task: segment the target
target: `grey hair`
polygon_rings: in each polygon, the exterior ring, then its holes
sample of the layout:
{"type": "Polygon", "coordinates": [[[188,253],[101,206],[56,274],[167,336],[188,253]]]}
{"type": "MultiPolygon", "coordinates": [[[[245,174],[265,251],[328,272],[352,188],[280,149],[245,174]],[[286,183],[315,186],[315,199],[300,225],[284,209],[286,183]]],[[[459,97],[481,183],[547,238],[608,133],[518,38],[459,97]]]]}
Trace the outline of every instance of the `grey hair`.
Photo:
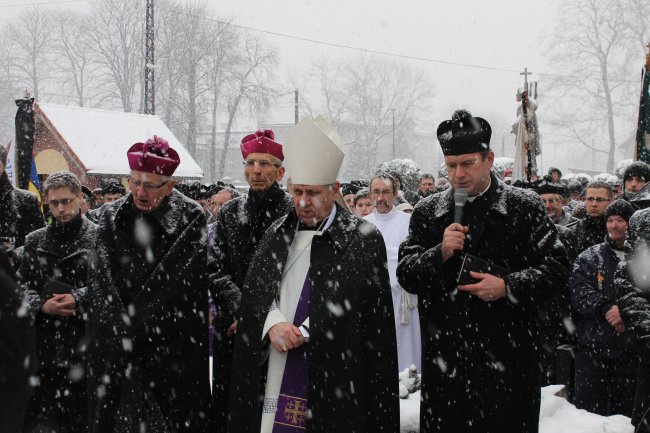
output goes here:
{"type": "Polygon", "coordinates": [[[67,188],[74,194],[79,194],[81,191],[81,184],[79,180],[75,174],[68,171],[61,171],[52,174],[48,176],[43,185],[43,193],[46,194],[52,189],[67,188]]]}

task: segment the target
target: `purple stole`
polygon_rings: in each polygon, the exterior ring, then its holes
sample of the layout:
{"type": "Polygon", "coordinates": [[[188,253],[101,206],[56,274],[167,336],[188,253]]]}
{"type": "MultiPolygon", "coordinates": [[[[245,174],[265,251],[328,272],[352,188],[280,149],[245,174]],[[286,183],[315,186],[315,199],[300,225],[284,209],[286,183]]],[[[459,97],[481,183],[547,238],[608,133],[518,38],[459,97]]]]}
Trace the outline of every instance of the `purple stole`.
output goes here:
{"type": "MultiPolygon", "coordinates": [[[[307,402],[309,386],[309,352],[306,342],[299,347],[288,351],[273,428],[273,433],[289,433],[305,431],[307,423],[307,402]]],[[[304,283],[296,310],[293,324],[298,327],[309,317],[311,284],[310,277],[308,272],[304,283]]]]}

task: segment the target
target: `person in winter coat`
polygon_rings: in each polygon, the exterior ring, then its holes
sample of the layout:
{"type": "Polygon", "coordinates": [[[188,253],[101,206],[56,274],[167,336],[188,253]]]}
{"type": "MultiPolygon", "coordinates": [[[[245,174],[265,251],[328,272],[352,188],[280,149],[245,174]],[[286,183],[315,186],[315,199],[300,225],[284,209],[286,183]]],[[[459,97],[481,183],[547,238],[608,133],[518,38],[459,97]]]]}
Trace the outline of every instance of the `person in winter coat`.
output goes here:
{"type": "Polygon", "coordinates": [[[29,309],[35,320],[39,365],[38,375],[39,381],[27,410],[24,432],[58,431],[63,432],[85,432],[87,424],[86,383],[84,379],[83,364],[80,348],[84,343],[85,329],[85,310],[88,276],[97,226],[82,215],[80,209],[82,201],[81,186],[76,176],[69,172],[58,172],[49,176],[43,185],[43,191],[52,213],[53,223],[32,233],[27,237],[18,278],[24,290],[29,309]]]}
{"type": "Polygon", "coordinates": [[[614,275],[619,262],[624,257],[623,246],[625,241],[629,220],[634,212],[633,206],[623,200],[617,200],[606,209],[605,216],[608,233],[604,242],[590,247],[579,255],[574,263],[570,287],[577,334],[577,348],[575,358],[575,387],[574,402],[576,407],[605,416],[616,414],[631,416],[638,358],[634,350],[630,336],[621,317],[614,287],[614,275]]]}
{"type": "Polygon", "coordinates": [[[448,120],[440,124],[437,133],[444,155],[452,188],[423,199],[415,208],[411,218],[408,236],[400,247],[397,275],[401,286],[418,297],[421,302],[423,353],[420,432],[524,433],[538,431],[540,400],[539,348],[535,315],[536,307],[562,287],[568,275],[568,259],[556,231],[539,198],[533,192],[505,185],[490,172],[495,156],[489,148],[491,129],[488,122],[460,109],[448,120]],[[457,281],[465,252],[489,262],[484,266],[472,268],[483,272],[469,272],[474,283],[461,285],[457,281]],[[454,222],[454,191],[464,188],[469,196],[461,223],[454,222]]]}
{"type": "Polygon", "coordinates": [[[155,136],[144,143],[136,143],[127,151],[131,172],[129,180],[130,193],[114,202],[105,204],[99,218],[96,248],[96,268],[91,275],[88,293],[88,371],[89,427],[91,433],[136,432],[203,433],[209,430],[210,400],[208,353],[208,326],[207,233],[205,216],[200,206],[176,190],[171,176],[180,162],[178,155],[163,138],[155,136]]]}
{"type": "Polygon", "coordinates": [[[650,257],[650,208],[635,213],[630,219],[626,247],[626,258],[620,263],[616,274],[615,283],[619,309],[622,320],[628,332],[632,334],[640,360],[636,381],[636,390],[631,421],[636,428],[635,433],[650,433],[650,286],[647,276],[650,257]]]}
{"type": "Polygon", "coordinates": [[[35,331],[32,325],[30,316],[26,313],[23,303],[23,294],[17,283],[15,272],[6,252],[0,247],[0,433],[14,433],[22,431],[26,408],[33,389],[30,383],[30,377],[37,371],[35,331]]]}
{"type": "Polygon", "coordinates": [[[264,233],[273,222],[288,213],[291,207],[291,198],[278,184],[284,176],[282,145],[274,140],[274,133],[270,130],[260,130],[243,138],[240,145],[244,163],[244,176],[250,187],[248,195],[230,201],[223,206],[217,215],[213,246],[210,251],[212,270],[210,279],[214,282],[212,297],[217,310],[213,322],[215,330],[213,376],[213,407],[216,427],[220,433],[224,431],[227,417],[233,352],[234,334],[237,325],[235,319],[242,295],[243,283],[251,260],[264,233]]]}
{"type": "Polygon", "coordinates": [[[399,406],[397,374],[397,358],[390,283],[386,263],[386,250],[380,233],[374,226],[357,218],[334,202],[340,197],[337,175],[344,156],[341,141],[331,125],[320,119],[304,119],[289,131],[285,146],[286,164],[291,176],[290,190],[293,196],[293,208],[289,214],[272,224],[259,244],[244,283],[235,350],[228,433],[310,432],[394,433],[399,431],[399,406]]]}
{"type": "Polygon", "coordinates": [[[34,193],[13,187],[5,170],[7,154],[3,146],[0,146],[0,243],[11,258],[14,266],[18,268],[22,249],[27,234],[44,226],[45,222],[37,197],[34,193]]]}
{"type": "Polygon", "coordinates": [[[611,186],[607,182],[601,181],[592,181],[586,186],[585,193],[584,204],[588,215],[576,224],[572,226],[574,235],[576,250],[579,254],[591,246],[601,243],[607,233],[604,217],[605,210],[611,202],[613,194],[611,186]]]}

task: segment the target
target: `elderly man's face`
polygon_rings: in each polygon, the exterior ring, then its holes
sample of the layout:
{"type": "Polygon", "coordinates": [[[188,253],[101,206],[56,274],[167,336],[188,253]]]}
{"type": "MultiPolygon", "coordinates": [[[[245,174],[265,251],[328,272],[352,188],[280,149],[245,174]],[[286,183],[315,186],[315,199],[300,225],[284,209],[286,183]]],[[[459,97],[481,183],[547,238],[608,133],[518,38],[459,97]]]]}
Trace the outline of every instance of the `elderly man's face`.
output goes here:
{"type": "Polygon", "coordinates": [[[344,196],[343,197],[343,198],[346,204],[348,205],[349,209],[353,210],[355,206],[354,207],[354,202],[355,194],[348,194],[344,196]]]}
{"type": "Polygon", "coordinates": [[[469,196],[476,196],[486,189],[490,181],[490,170],[493,164],[494,158],[494,152],[488,151],[487,155],[483,156],[480,152],[461,155],[452,155],[444,157],[448,172],[450,182],[455,189],[466,189],[469,196]]]}
{"type": "Polygon", "coordinates": [[[250,153],[246,158],[244,162],[244,173],[245,179],[249,185],[251,191],[258,192],[263,192],[267,190],[276,182],[280,182],[284,176],[285,168],[279,164],[277,159],[271,155],[266,153],[250,153]]]}
{"type": "Polygon", "coordinates": [[[548,215],[553,221],[562,215],[563,210],[562,206],[563,204],[561,199],[558,194],[541,194],[540,197],[544,204],[548,215]]]}
{"type": "Polygon", "coordinates": [[[339,189],[340,185],[337,181],[334,185],[315,185],[291,184],[290,191],[298,218],[305,224],[312,226],[320,222],[329,216],[339,195],[339,189]]]}
{"type": "Polygon", "coordinates": [[[134,203],[137,209],[146,213],[153,211],[158,208],[164,199],[171,194],[175,184],[174,180],[165,180],[164,176],[156,174],[132,170],[129,180],[129,184],[133,198],[134,203]]]}

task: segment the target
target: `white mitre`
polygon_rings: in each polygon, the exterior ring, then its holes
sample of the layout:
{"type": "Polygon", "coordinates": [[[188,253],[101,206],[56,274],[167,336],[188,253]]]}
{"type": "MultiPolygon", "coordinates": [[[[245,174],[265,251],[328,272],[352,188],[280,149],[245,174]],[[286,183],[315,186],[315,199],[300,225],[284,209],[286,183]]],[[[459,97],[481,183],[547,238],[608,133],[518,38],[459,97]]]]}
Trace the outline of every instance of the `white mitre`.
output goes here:
{"type": "Polygon", "coordinates": [[[283,146],[284,164],[292,183],[308,185],[328,185],[336,182],[345,153],[341,137],[333,126],[321,116],[314,119],[305,118],[289,130],[283,146]]]}

